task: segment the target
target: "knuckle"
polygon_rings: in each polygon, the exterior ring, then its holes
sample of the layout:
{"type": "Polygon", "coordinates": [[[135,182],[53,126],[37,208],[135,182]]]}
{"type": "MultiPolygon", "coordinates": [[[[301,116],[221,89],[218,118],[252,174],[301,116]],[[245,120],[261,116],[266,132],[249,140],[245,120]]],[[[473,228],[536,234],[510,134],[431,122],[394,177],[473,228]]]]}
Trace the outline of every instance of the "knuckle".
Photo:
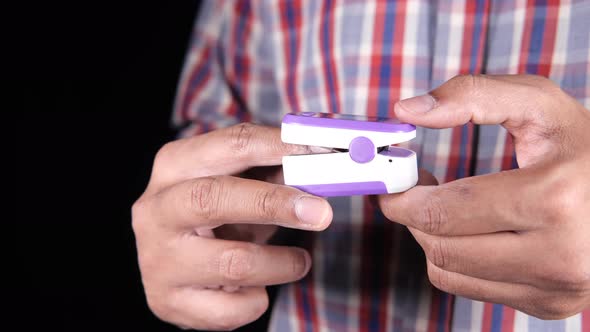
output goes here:
{"type": "Polygon", "coordinates": [[[481,88],[486,84],[487,78],[482,74],[466,74],[460,75],[454,77],[450,81],[454,86],[470,94],[476,94],[483,89],[481,88]]]}
{"type": "Polygon", "coordinates": [[[446,269],[449,265],[449,260],[450,258],[448,241],[442,238],[437,238],[437,239],[432,241],[432,242],[428,247],[428,251],[427,255],[432,263],[436,266],[442,269],[446,269]]]}
{"type": "Polygon", "coordinates": [[[246,150],[249,147],[253,137],[257,129],[257,126],[251,123],[241,123],[230,128],[230,145],[231,149],[238,152],[246,150]]]}
{"type": "Polygon", "coordinates": [[[219,177],[206,177],[195,180],[190,187],[189,200],[189,206],[190,210],[195,212],[199,216],[208,219],[215,218],[219,212],[220,194],[222,190],[222,184],[219,177]]]}
{"type": "Polygon", "coordinates": [[[242,282],[248,279],[252,275],[254,268],[254,260],[256,255],[257,247],[252,244],[245,244],[244,246],[235,248],[228,249],[221,254],[219,265],[219,272],[223,279],[236,282],[242,282]]]}
{"type": "Polygon", "coordinates": [[[279,187],[275,187],[270,190],[263,190],[257,193],[255,197],[255,201],[257,214],[266,219],[271,220],[275,220],[281,208],[280,195],[279,191],[279,187]]]}
{"type": "Polygon", "coordinates": [[[442,201],[438,195],[430,195],[420,213],[417,214],[419,220],[417,220],[417,227],[425,232],[429,234],[443,234],[444,230],[444,227],[447,223],[447,216],[444,205],[442,201]]]}

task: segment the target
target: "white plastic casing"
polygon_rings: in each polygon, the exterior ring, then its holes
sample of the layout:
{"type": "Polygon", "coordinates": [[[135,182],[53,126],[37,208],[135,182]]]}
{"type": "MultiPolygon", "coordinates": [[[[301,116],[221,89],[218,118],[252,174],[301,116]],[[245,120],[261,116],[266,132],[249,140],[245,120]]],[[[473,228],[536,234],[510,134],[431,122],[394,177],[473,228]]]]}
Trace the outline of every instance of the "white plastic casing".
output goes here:
{"type": "MultiPolygon", "coordinates": [[[[365,163],[358,163],[352,160],[349,154],[345,152],[294,156],[284,156],[282,160],[285,184],[289,185],[332,184],[380,181],[384,183],[388,193],[394,193],[406,191],[416,185],[418,178],[416,154],[412,151],[403,149],[410,152],[407,157],[394,157],[377,154],[371,162],[365,163]]],[[[402,149],[400,148],[390,147],[390,149],[402,149]]]]}

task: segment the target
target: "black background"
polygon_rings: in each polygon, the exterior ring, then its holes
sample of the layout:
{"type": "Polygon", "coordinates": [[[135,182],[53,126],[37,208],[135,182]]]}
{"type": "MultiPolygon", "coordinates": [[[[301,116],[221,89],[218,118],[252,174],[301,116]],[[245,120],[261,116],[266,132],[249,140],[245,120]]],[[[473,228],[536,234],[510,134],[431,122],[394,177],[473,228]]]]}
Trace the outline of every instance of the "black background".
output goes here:
{"type": "MultiPolygon", "coordinates": [[[[142,192],[148,180],[153,157],[161,145],[175,137],[170,125],[173,98],[199,2],[183,0],[157,3],[62,3],[22,4],[27,15],[13,34],[19,60],[9,64],[3,80],[16,90],[17,104],[11,113],[17,113],[14,131],[15,155],[15,173],[16,195],[14,245],[18,287],[9,287],[18,310],[16,330],[99,331],[176,331],[175,327],[159,321],[147,308],[138,270],[130,216],[131,205],[142,192]]],[[[266,314],[260,321],[242,330],[263,330],[268,318],[266,314]]]]}

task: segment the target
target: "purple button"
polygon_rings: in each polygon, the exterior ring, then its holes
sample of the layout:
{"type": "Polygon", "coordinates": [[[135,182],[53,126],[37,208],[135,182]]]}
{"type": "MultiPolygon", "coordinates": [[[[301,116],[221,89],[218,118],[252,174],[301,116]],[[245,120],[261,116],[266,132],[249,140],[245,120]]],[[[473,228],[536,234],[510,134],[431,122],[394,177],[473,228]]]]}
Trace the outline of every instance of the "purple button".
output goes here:
{"type": "Polygon", "coordinates": [[[299,115],[309,117],[313,116],[317,113],[313,112],[302,112],[300,113],[299,114],[299,115]]]}
{"type": "Polygon", "coordinates": [[[373,160],[376,152],[375,147],[371,140],[362,136],[354,138],[351,142],[349,146],[349,154],[352,160],[358,163],[365,163],[369,162],[373,160]]]}

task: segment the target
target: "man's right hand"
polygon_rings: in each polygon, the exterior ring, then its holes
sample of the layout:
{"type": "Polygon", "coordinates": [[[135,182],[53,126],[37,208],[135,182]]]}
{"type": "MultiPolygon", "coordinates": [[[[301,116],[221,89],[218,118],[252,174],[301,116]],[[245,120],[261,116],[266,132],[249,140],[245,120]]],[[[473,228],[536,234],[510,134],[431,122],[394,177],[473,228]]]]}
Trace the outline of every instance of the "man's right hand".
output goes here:
{"type": "MultiPolygon", "coordinates": [[[[252,224],[264,226],[273,225],[316,231],[325,229],[332,220],[332,210],[327,201],[290,187],[232,176],[253,167],[279,165],[283,155],[312,153],[309,147],[281,143],[279,129],[246,124],[240,125],[169,143],[157,153],[149,183],[144,193],[133,205],[132,216],[142,279],[149,307],[159,318],[184,328],[215,330],[235,329],[257,319],[268,308],[268,297],[264,286],[295,281],[306,275],[311,265],[310,255],[301,248],[277,246],[216,238],[215,229],[225,224],[252,224]]],[[[256,226],[246,227],[256,238],[256,226]]]]}

